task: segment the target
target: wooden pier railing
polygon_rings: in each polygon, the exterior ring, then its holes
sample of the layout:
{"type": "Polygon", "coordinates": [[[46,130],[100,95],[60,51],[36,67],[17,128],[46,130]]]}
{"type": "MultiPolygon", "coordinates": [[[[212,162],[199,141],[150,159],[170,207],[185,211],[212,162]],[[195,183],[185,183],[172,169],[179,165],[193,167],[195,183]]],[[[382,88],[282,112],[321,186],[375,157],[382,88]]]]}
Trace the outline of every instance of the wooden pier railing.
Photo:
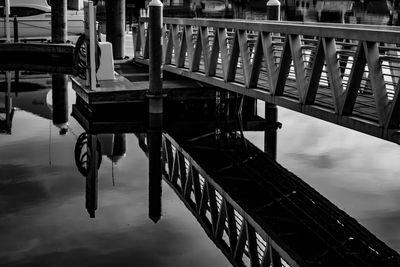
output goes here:
{"type": "MultiPolygon", "coordinates": [[[[400,28],[359,25],[309,24],[285,22],[164,18],[164,43],[163,50],[164,70],[285,107],[309,115],[394,142],[400,143],[400,106],[399,91],[400,63],[400,28]]],[[[148,64],[149,60],[148,25],[148,18],[143,18],[139,24],[135,47],[135,61],[148,64]]]]}

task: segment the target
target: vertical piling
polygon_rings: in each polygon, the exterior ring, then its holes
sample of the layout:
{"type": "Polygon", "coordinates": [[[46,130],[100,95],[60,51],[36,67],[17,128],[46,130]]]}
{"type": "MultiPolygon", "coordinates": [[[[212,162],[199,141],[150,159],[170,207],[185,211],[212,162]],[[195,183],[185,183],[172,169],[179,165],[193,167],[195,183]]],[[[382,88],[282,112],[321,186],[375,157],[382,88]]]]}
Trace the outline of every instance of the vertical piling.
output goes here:
{"type": "Polygon", "coordinates": [[[106,8],[106,40],[112,44],[113,51],[113,55],[114,59],[120,59],[124,58],[124,48],[125,26],[125,0],[106,0],[105,4],[106,8]]]}
{"type": "Polygon", "coordinates": [[[149,58],[150,62],[149,67],[149,114],[158,114],[163,113],[163,99],[164,93],[163,86],[162,49],[162,45],[163,9],[163,5],[160,0],[152,0],[149,4],[149,58]]]}
{"type": "Polygon", "coordinates": [[[52,116],[53,124],[60,129],[60,135],[66,134],[68,127],[68,86],[68,79],[67,75],[63,74],[52,74],[52,105],[53,109],[52,112],[52,116]]]}
{"type": "Polygon", "coordinates": [[[52,42],[55,43],[65,43],[67,39],[67,0],[52,0],[51,3],[51,10],[52,8],[51,17],[51,24],[52,42]]]}

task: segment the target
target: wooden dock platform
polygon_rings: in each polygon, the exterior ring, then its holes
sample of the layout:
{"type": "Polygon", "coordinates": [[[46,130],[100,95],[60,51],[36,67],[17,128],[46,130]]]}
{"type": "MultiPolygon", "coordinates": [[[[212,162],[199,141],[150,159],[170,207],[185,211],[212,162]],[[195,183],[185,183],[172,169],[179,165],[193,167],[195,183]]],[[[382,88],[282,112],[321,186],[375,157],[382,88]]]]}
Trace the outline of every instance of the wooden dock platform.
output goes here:
{"type": "MultiPolygon", "coordinates": [[[[116,77],[114,80],[109,80],[99,81],[96,90],[91,90],[85,86],[85,81],[77,77],[72,77],[72,87],[80,98],[89,105],[100,104],[127,103],[142,102],[147,101],[147,95],[149,88],[149,80],[148,67],[137,63],[131,60],[126,61],[116,61],[115,67],[116,77]]],[[[215,98],[215,88],[187,78],[184,78],[171,74],[164,76],[163,87],[167,94],[167,99],[175,101],[179,100],[202,99],[208,99],[215,98]]]]}

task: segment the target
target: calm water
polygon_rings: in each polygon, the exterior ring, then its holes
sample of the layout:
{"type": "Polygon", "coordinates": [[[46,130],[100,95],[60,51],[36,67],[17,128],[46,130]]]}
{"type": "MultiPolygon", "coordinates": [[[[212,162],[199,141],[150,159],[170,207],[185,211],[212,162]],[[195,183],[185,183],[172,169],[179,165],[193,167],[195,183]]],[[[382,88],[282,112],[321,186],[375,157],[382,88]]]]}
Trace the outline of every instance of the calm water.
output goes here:
{"type": "MultiPolygon", "coordinates": [[[[74,148],[77,138],[84,130],[73,118],[69,117],[69,132],[65,135],[59,135],[59,129],[51,123],[51,108],[48,104],[50,88],[12,94],[15,109],[11,134],[0,134],[0,237],[0,261],[2,266],[229,266],[230,264],[168,185],[163,182],[162,209],[163,218],[155,225],[148,217],[148,159],[139,147],[136,135],[126,134],[126,155],[113,165],[110,159],[104,156],[99,171],[98,207],[95,218],[90,218],[85,207],[85,178],[78,172],[74,159],[74,148]]],[[[279,120],[284,125],[278,132],[278,162],[303,179],[330,200],[356,219],[392,248],[400,252],[400,234],[397,227],[400,221],[400,187],[398,163],[400,159],[400,151],[397,145],[283,109],[279,109],[279,120]]],[[[263,132],[246,132],[244,136],[263,149],[263,132]]],[[[69,106],[75,102],[74,91],[68,89],[69,106]]],[[[49,84],[47,79],[39,79],[44,84],[49,84]]]]}

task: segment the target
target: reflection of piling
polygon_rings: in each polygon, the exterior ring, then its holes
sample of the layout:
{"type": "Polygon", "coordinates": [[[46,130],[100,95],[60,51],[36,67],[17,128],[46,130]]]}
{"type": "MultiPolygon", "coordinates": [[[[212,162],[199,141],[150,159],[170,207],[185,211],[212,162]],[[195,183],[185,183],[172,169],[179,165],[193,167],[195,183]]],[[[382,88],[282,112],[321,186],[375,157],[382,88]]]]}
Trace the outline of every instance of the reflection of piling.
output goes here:
{"type": "Polygon", "coordinates": [[[113,143],[112,154],[110,155],[108,155],[111,159],[113,163],[117,163],[120,159],[124,157],[126,153],[126,134],[115,134],[114,136],[113,143]]]}
{"type": "Polygon", "coordinates": [[[149,210],[149,217],[152,221],[156,223],[160,220],[162,213],[162,161],[161,159],[162,155],[161,151],[162,147],[162,115],[150,115],[149,122],[149,130],[147,135],[148,145],[149,174],[149,202],[148,206],[149,210]]]}
{"type": "Polygon", "coordinates": [[[149,4],[149,58],[150,62],[149,67],[149,112],[152,114],[159,114],[163,112],[163,97],[164,93],[163,89],[162,70],[162,42],[163,12],[163,5],[160,0],[152,0],[149,4]]]}
{"type": "Polygon", "coordinates": [[[55,43],[65,43],[67,39],[67,0],[52,0],[51,3],[51,24],[52,42],[55,43]]]}
{"type": "Polygon", "coordinates": [[[95,218],[95,211],[97,210],[98,200],[98,170],[97,166],[99,165],[99,157],[98,153],[99,149],[97,148],[98,142],[97,136],[88,134],[87,146],[88,152],[88,170],[86,180],[86,208],[91,218],[95,218]]]}
{"type": "Polygon", "coordinates": [[[52,92],[53,124],[60,128],[60,134],[64,134],[67,128],[68,116],[68,84],[67,75],[61,74],[52,74],[52,92]]]}
{"type": "Polygon", "coordinates": [[[276,105],[265,102],[265,118],[267,125],[267,129],[265,130],[264,137],[264,151],[269,154],[272,158],[276,159],[277,149],[277,138],[278,116],[278,110],[276,105]]]}
{"type": "Polygon", "coordinates": [[[105,2],[106,8],[106,40],[112,44],[113,52],[114,59],[120,59],[124,58],[124,47],[125,25],[125,0],[120,0],[114,1],[108,0],[105,2]]]}

